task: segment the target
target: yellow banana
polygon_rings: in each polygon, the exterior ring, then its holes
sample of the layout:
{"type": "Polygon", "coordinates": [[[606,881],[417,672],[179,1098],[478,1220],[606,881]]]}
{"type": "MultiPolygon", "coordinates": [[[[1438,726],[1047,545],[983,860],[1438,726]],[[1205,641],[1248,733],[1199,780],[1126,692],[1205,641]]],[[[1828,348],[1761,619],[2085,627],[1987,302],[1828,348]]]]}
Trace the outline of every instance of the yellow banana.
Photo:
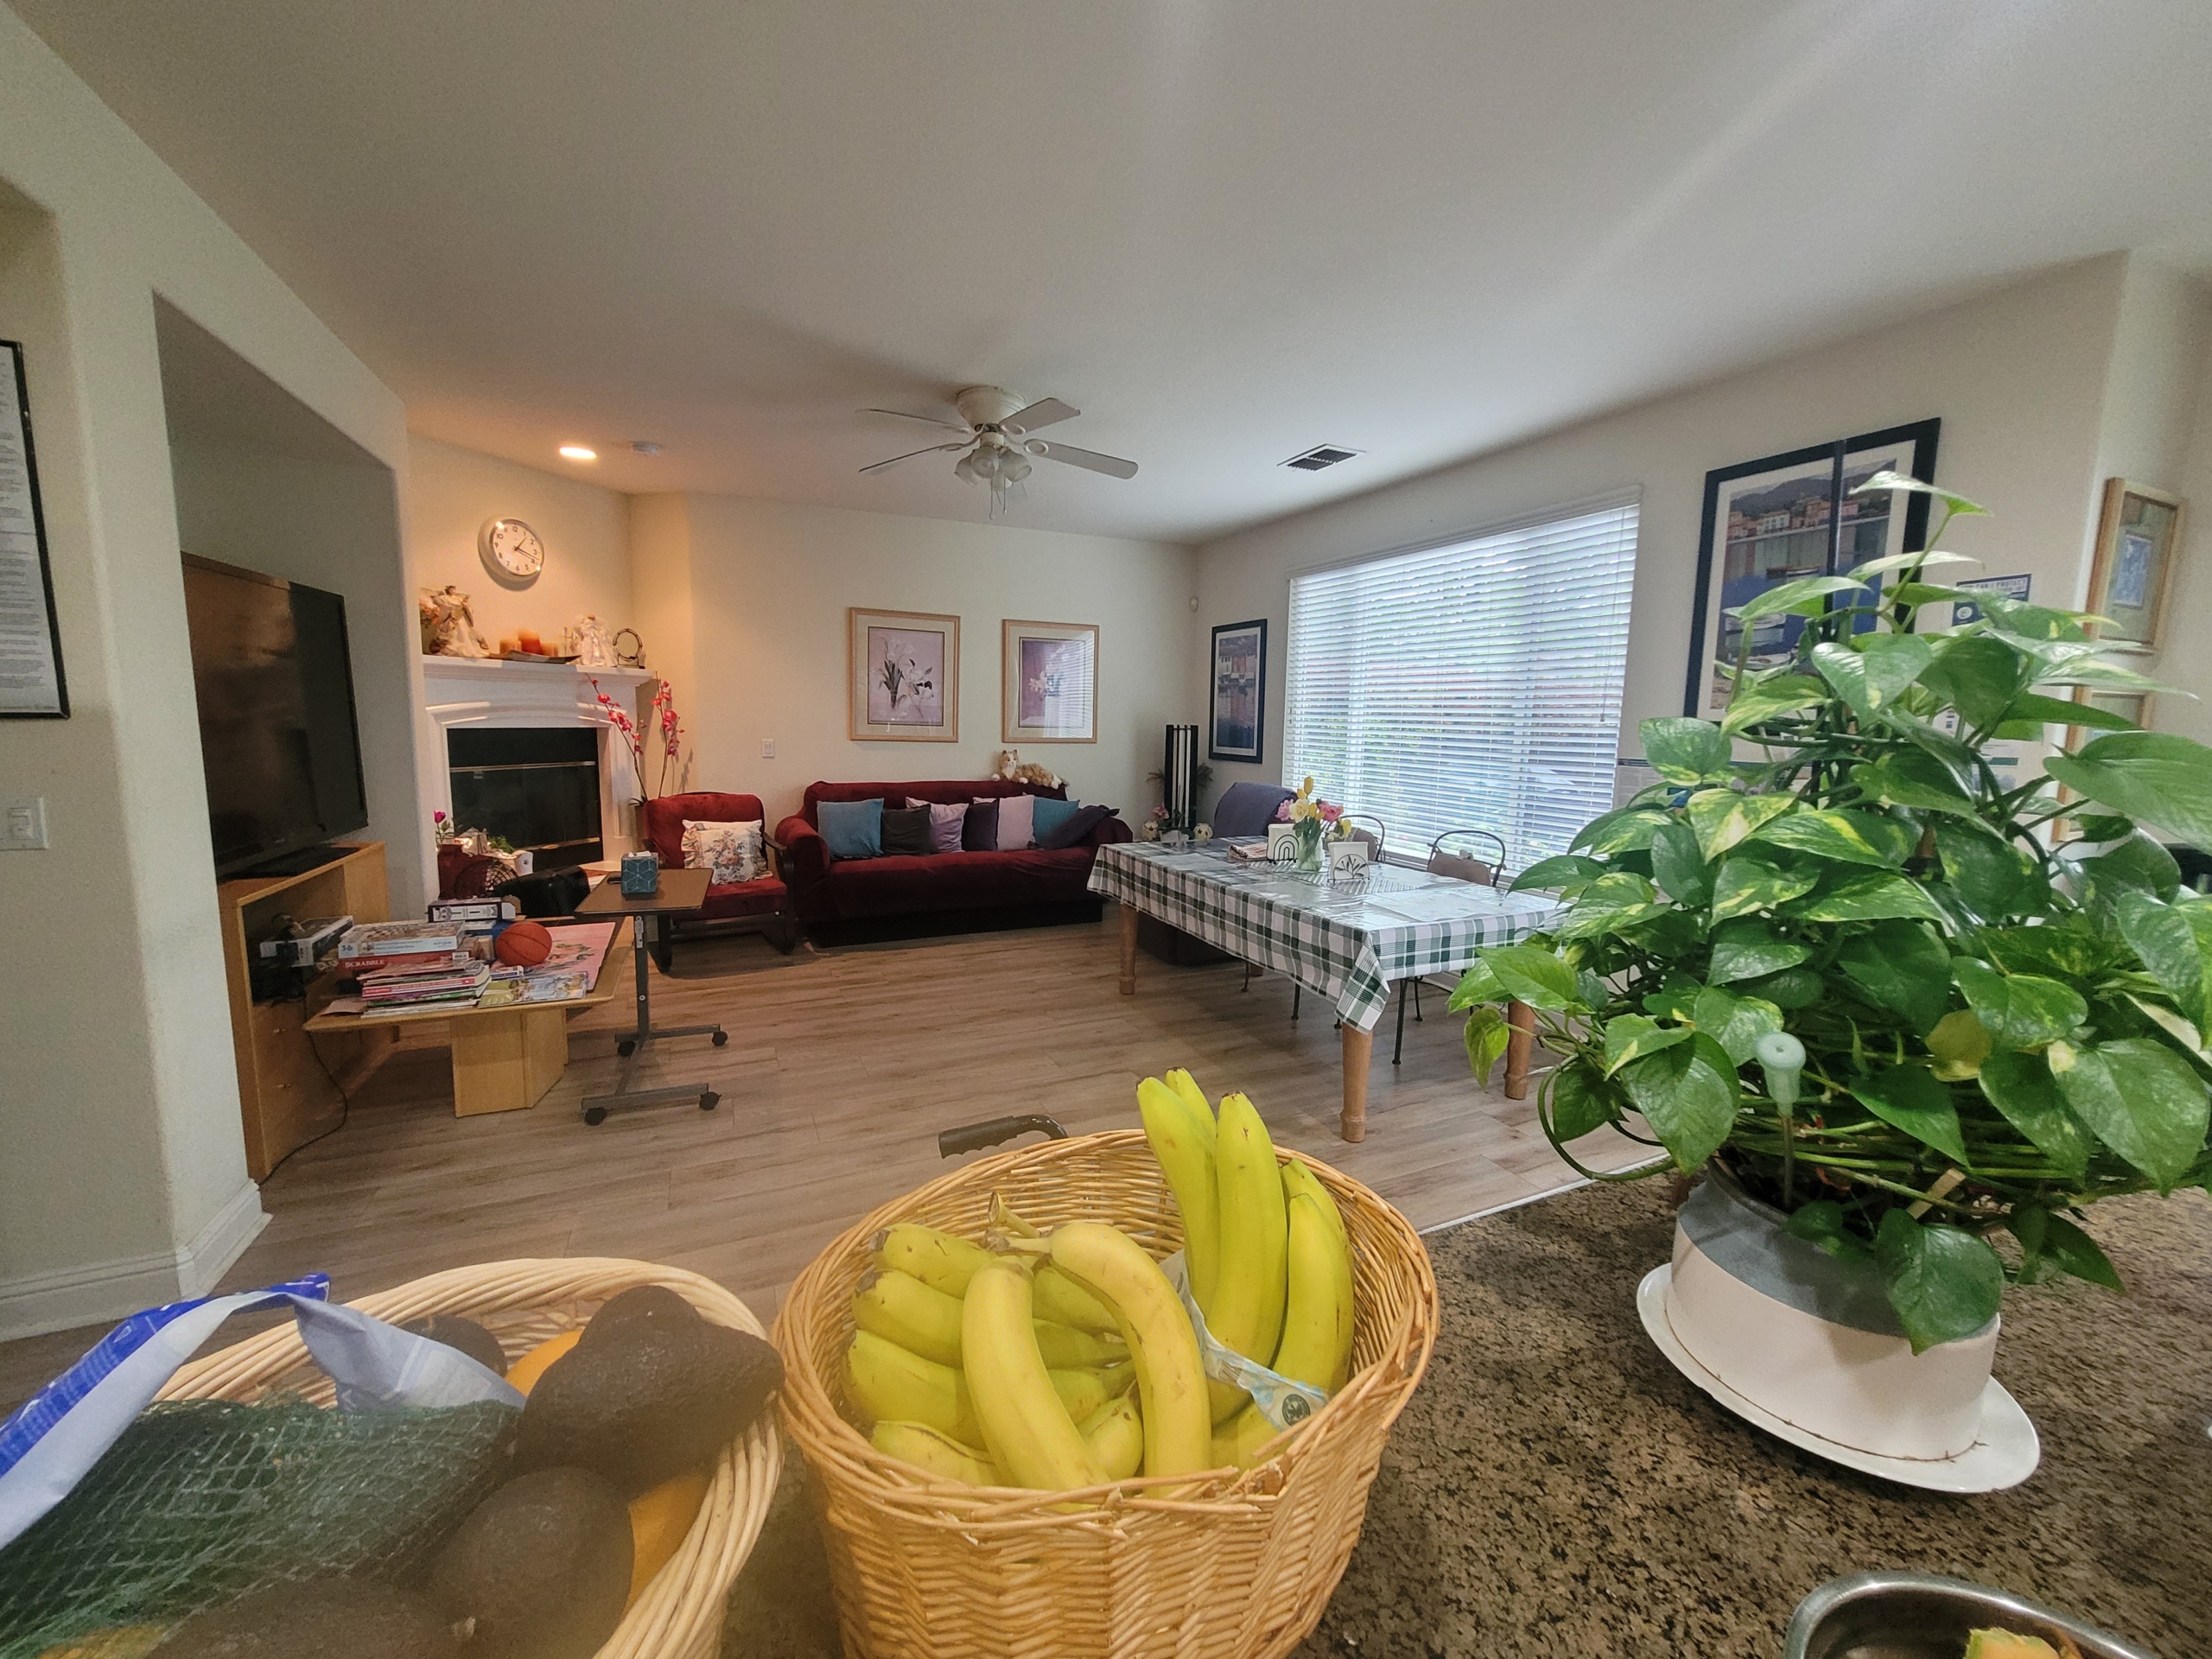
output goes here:
{"type": "Polygon", "coordinates": [[[1041,1355],[1049,1369],[1102,1369],[1124,1363],[1128,1360],[1128,1350],[1116,1335],[1103,1337],[1068,1325],[1039,1318],[1033,1322],[1041,1355]]]}
{"type": "Polygon", "coordinates": [[[1283,1184],[1287,1192],[1287,1299],[1281,1339],[1270,1367],[1281,1375],[1332,1392],[1342,1387],[1349,1373],[1354,1337],[1354,1282],[1349,1242],[1333,1206],[1306,1166],[1294,1160],[1283,1166],[1283,1184]]]}
{"type": "Polygon", "coordinates": [[[846,1357],[849,1397],[870,1420],[918,1422],[971,1445],[981,1436],[966,1380],[960,1370],[919,1357],[872,1332],[857,1331],[846,1357]]]}
{"type": "Polygon", "coordinates": [[[1126,1479],[1136,1475],[1142,1465],[1144,1439],[1141,1418],[1135,1398],[1125,1394],[1104,1406],[1079,1425],[1093,1457],[1110,1481],[1126,1479]]]}
{"type": "Polygon", "coordinates": [[[1125,1362],[1118,1365],[1102,1369],[1072,1368],[1049,1368],[1048,1374],[1052,1385],[1071,1418],[1079,1423],[1116,1399],[1127,1394],[1134,1377],[1133,1367],[1125,1362]]]}
{"type": "Polygon", "coordinates": [[[1168,1087],[1190,1104],[1201,1124],[1202,1132],[1211,1149],[1215,1132],[1214,1109],[1188,1069],[1170,1069],[1164,1076],[1168,1087]]]}
{"type": "MultiPolygon", "coordinates": [[[[1274,1358],[1281,1334],[1286,1294],[1287,1221],[1283,1185],[1271,1140],[1259,1114],[1245,1095],[1232,1092],[1222,1099],[1217,1147],[1220,1206],[1221,1250],[1212,1304],[1203,1308],[1214,1339],[1240,1355],[1266,1365],[1274,1358]]],[[[1244,1390],[1215,1381],[1209,1384],[1213,1421],[1222,1421],[1249,1398],[1244,1390]]]]}
{"type": "Polygon", "coordinates": [[[1213,1463],[1216,1467],[1232,1465],[1248,1470],[1257,1464],[1259,1449],[1280,1433],[1255,1404],[1249,1404],[1214,1432],[1211,1440],[1213,1463]]]}
{"type": "Polygon", "coordinates": [[[900,1269],[872,1269],[861,1277],[853,1300],[855,1321],[861,1330],[871,1332],[918,1355],[946,1365],[957,1366],[962,1361],[961,1337],[962,1303],[958,1298],[937,1290],[900,1269]]]}
{"type": "Polygon", "coordinates": [[[1031,1275],[1026,1266],[1008,1261],[981,1269],[971,1279],[963,1304],[963,1344],[969,1359],[968,1377],[978,1421],[995,1464],[1014,1484],[1039,1491],[1065,1491],[1102,1484],[1104,1479],[1044,1363],[1034,1334],[1031,1275]]]}
{"type": "Polygon", "coordinates": [[[1194,1109],[1186,1098],[1158,1080],[1147,1077],[1137,1085],[1138,1105],[1147,1137],[1173,1193],[1183,1220],[1186,1271],[1192,1292],[1202,1310],[1209,1310],[1215,1289],[1220,1245],[1219,1201],[1216,1177],[1212,1120],[1202,1107],[1194,1109]]]}
{"type": "Polygon", "coordinates": [[[877,1422],[870,1440],[878,1451],[915,1465],[943,1478],[974,1485],[1002,1485],[1006,1482],[986,1454],[950,1438],[923,1423],[882,1421],[877,1422]]]}
{"type": "Polygon", "coordinates": [[[1211,1466],[1206,1390],[1196,1336],[1178,1295],[1155,1262],[1126,1234],[1103,1223],[1076,1222],[1057,1228],[1049,1239],[1052,1262],[1114,1308],[1135,1364],[1145,1440],[1144,1471],[1147,1475],[1184,1474],[1211,1466]]]}
{"type": "Polygon", "coordinates": [[[1118,1333],[1118,1324],[1113,1310],[1078,1283],[1048,1263],[1038,1268],[1033,1284],[1033,1306],[1038,1318],[1095,1333],[1118,1333]]]}
{"type": "Polygon", "coordinates": [[[870,1242],[874,1262],[878,1268],[904,1271],[937,1290],[956,1297],[963,1295],[974,1272],[995,1259],[982,1246],[966,1239],[914,1223],[902,1223],[879,1232],[870,1242]]]}

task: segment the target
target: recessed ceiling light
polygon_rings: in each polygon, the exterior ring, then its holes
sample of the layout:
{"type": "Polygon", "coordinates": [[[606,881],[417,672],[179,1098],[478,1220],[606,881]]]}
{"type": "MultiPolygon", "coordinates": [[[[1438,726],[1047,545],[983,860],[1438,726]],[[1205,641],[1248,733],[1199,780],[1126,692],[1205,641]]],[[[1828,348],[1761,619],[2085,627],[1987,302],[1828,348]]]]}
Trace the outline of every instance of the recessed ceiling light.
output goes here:
{"type": "Polygon", "coordinates": [[[591,448],[580,444],[565,444],[559,447],[558,454],[563,457],[575,461],[590,461],[597,459],[597,452],[591,448]]]}

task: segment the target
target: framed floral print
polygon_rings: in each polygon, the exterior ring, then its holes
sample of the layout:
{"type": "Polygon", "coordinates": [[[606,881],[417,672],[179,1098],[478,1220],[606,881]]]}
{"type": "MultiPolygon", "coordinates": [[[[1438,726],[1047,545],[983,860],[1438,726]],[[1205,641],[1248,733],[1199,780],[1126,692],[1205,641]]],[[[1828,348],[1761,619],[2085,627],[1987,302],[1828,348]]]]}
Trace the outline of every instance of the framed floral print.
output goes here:
{"type": "Polygon", "coordinates": [[[849,734],[854,741],[957,741],[960,619],[952,615],[869,610],[849,608],[849,734]]]}
{"type": "Polygon", "coordinates": [[[1097,740],[1096,711],[1100,632],[1096,626],[1006,620],[1002,621],[1002,739],[1007,744],[1049,742],[1095,743],[1097,740]]]}
{"type": "Polygon", "coordinates": [[[2152,652],[2158,649],[2165,602],[2180,543],[2184,504],[2180,498],[2115,477],[2107,482],[2086,609],[2107,620],[2093,626],[2095,639],[2119,650],[2152,652]]]}

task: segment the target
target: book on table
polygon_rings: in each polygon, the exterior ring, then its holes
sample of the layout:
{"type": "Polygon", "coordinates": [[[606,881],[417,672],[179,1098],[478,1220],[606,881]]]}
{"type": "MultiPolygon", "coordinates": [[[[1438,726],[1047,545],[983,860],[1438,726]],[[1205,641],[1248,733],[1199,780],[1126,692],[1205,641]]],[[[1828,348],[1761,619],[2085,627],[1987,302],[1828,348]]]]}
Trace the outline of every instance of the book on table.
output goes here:
{"type": "Polygon", "coordinates": [[[340,958],[346,962],[370,957],[457,952],[464,949],[465,935],[455,924],[422,922],[381,922],[357,925],[340,939],[337,947],[340,958]]]}

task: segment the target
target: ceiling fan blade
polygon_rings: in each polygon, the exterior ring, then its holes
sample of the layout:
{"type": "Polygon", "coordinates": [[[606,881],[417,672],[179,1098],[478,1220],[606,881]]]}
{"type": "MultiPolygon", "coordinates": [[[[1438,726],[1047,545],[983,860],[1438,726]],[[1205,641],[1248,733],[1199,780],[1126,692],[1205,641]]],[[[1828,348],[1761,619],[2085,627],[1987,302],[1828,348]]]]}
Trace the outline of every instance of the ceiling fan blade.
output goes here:
{"type": "Polygon", "coordinates": [[[971,429],[961,423],[948,422],[938,417],[879,408],[866,408],[859,412],[879,414],[931,424],[968,435],[973,436],[971,429]]]}
{"type": "Polygon", "coordinates": [[[1001,424],[1003,429],[1016,435],[1077,416],[1082,412],[1058,398],[1047,397],[1033,404],[1007,418],[1001,424]]]}
{"type": "Polygon", "coordinates": [[[859,471],[863,474],[880,472],[896,465],[904,461],[921,454],[961,449],[968,447],[964,442],[951,442],[931,447],[901,454],[861,467],[859,471]]]}
{"type": "Polygon", "coordinates": [[[1134,477],[1139,469],[1135,462],[1065,444],[1037,440],[1024,446],[1029,453],[1124,480],[1134,477]]]}

